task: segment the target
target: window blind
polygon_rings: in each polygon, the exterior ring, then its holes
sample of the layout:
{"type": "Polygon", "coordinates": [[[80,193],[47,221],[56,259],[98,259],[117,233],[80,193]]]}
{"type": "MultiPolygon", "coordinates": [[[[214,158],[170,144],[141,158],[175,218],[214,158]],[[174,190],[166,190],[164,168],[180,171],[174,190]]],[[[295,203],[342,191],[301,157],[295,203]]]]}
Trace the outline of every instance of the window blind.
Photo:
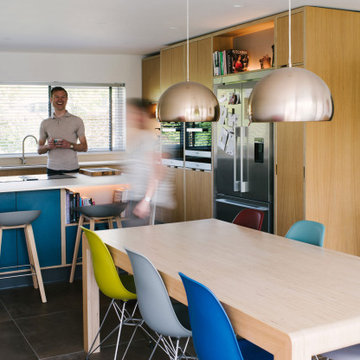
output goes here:
{"type": "MultiPolygon", "coordinates": [[[[126,94],[124,85],[76,85],[58,84],[67,90],[69,96],[67,107],[69,112],[82,118],[84,122],[89,151],[112,151],[125,150],[125,104],[126,94]]],[[[51,108],[49,96],[51,85],[5,84],[0,84],[0,155],[21,154],[22,141],[25,136],[31,134],[38,138],[41,121],[49,117],[54,112],[51,108]]],[[[36,153],[37,145],[33,139],[29,138],[26,144],[26,153],[36,153]]]]}

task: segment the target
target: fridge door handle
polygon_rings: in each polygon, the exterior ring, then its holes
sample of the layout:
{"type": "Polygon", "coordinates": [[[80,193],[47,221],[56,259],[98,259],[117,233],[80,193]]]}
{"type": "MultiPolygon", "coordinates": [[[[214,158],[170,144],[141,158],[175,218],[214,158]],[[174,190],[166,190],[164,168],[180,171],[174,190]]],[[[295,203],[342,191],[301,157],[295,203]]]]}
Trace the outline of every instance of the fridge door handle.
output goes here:
{"type": "Polygon", "coordinates": [[[248,157],[247,134],[247,127],[242,126],[241,128],[240,126],[240,137],[241,141],[240,146],[240,192],[249,192],[248,171],[249,164],[248,157]]]}
{"type": "Polygon", "coordinates": [[[248,170],[249,164],[248,158],[247,137],[247,127],[240,126],[242,127],[234,127],[234,154],[233,159],[234,177],[233,182],[234,192],[239,192],[243,193],[249,191],[248,173],[249,169],[248,170]],[[239,143],[240,145],[240,150],[239,159],[240,164],[239,179],[238,176],[238,168],[237,170],[238,162],[238,139],[240,139],[239,143]]]}
{"type": "Polygon", "coordinates": [[[238,153],[238,141],[240,128],[234,125],[234,139],[233,143],[234,147],[233,152],[233,169],[234,173],[233,180],[233,191],[236,192],[240,192],[240,179],[238,179],[238,171],[237,167],[238,159],[237,155],[238,153]]]}
{"type": "Polygon", "coordinates": [[[269,211],[269,208],[265,206],[257,205],[251,205],[246,203],[236,202],[238,201],[233,201],[226,199],[220,198],[222,199],[218,199],[214,200],[218,203],[221,203],[229,205],[232,205],[240,207],[249,208],[264,211],[269,211]]]}

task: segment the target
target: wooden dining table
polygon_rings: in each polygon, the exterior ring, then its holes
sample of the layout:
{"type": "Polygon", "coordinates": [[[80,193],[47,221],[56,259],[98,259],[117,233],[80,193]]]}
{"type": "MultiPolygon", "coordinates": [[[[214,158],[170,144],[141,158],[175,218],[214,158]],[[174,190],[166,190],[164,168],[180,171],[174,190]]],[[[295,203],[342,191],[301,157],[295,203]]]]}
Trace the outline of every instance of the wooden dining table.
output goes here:
{"type": "MultiPolygon", "coordinates": [[[[360,343],[360,258],[267,233],[254,230],[214,219],[129,228],[96,231],[108,247],[116,265],[128,272],[132,272],[131,265],[124,248],[136,251],[148,257],[161,274],[171,297],[186,304],[186,295],[179,275],[179,271],[209,287],[223,304],[236,333],[272,353],[275,360],[310,360],[312,355],[360,343]]],[[[99,293],[94,276],[87,242],[83,240],[83,298],[84,320],[84,347],[87,352],[99,326],[99,293]]]]}

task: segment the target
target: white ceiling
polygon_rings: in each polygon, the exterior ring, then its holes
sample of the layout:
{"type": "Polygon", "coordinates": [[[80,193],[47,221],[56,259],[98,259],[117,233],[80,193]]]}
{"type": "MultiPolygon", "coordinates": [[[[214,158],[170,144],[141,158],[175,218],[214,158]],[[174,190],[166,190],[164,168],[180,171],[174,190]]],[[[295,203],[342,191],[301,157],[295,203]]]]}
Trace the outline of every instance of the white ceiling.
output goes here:
{"type": "MultiPolygon", "coordinates": [[[[0,0],[0,51],[80,53],[119,54],[147,54],[155,52],[165,45],[186,39],[186,0],[57,0],[0,0]]],[[[189,18],[190,38],[233,25],[287,10],[288,1],[284,0],[190,0],[189,18]]],[[[308,5],[347,9],[360,11],[360,0],[292,0],[292,8],[308,5]]]]}

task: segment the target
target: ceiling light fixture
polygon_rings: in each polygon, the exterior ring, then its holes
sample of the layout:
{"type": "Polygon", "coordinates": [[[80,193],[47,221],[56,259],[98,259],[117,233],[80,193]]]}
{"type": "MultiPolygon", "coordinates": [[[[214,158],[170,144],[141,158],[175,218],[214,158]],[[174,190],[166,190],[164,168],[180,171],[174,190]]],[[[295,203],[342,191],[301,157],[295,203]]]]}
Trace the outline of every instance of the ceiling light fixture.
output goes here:
{"type": "Polygon", "coordinates": [[[187,0],[187,40],[186,44],[187,48],[187,81],[178,83],[168,88],[161,96],[158,103],[157,112],[159,121],[164,122],[199,122],[208,121],[206,122],[217,121],[219,118],[219,104],[217,98],[211,90],[205,86],[199,83],[189,81],[189,0],[187,0]]]}
{"type": "Polygon", "coordinates": [[[291,60],[291,0],[289,0],[289,54],[288,67],[275,70],[258,82],[255,86],[251,94],[249,101],[249,117],[251,122],[276,122],[321,121],[331,120],[333,115],[333,103],[331,93],[327,85],[320,77],[308,70],[301,68],[293,68],[291,60]]]}

